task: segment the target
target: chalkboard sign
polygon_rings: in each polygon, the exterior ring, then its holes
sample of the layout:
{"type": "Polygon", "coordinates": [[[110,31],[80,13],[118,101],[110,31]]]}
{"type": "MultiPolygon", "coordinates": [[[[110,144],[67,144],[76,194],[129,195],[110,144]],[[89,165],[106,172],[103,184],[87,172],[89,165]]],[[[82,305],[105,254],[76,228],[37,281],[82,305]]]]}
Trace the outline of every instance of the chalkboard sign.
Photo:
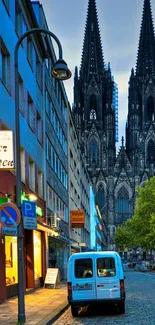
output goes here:
{"type": "Polygon", "coordinates": [[[56,286],[57,283],[60,283],[60,272],[58,268],[48,268],[46,274],[44,286],[47,284],[56,286]]]}

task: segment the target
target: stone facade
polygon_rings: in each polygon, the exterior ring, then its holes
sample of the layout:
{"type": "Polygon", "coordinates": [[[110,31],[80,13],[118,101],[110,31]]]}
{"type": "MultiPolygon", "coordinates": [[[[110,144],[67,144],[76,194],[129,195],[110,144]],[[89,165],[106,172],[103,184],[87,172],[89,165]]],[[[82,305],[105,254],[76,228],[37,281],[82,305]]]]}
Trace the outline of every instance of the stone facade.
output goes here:
{"type": "Polygon", "coordinates": [[[136,70],[132,70],[129,85],[129,97],[128,116],[126,128],[126,145],[122,137],[122,144],[116,156],[116,148],[115,138],[116,130],[116,114],[113,105],[112,100],[114,89],[114,83],[111,73],[110,64],[106,70],[103,58],[96,4],[96,0],[89,0],[81,64],[79,73],[77,67],[75,68],[74,85],[74,105],[73,112],[75,123],[80,141],[84,161],[92,181],[93,187],[102,216],[106,222],[109,230],[108,239],[108,246],[110,249],[115,248],[113,244],[113,237],[117,225],[121,224],[132,216],[133,212],[137,185],[141,185],[150,177],[154,175],[155,145],[155,46],[153,24],[151,10],[150,0],[144,0],[144,4],[136,70]]]}

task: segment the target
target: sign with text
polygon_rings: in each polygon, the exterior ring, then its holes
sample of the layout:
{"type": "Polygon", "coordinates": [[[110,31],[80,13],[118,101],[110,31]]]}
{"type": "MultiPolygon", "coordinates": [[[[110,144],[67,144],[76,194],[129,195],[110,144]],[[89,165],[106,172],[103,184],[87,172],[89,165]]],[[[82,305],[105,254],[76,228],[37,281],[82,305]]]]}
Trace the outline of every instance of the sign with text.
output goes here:
{"type": "Polygon", "coordinates": [[[53,284],[54,286],[55,287],[57,283],[60,283],[60,272],[58,268],[48,268],[47,271],[45,279],[45,281],[44,285],[47,284],[53,284]]]}
{"type": "Polygon", "coordinates": [[[11,131],[5,130],[1,130],[0,133],[0,170],[13,170],[14,168],[14,162],[13,145],[13,132],[11,131]]]}
{"type": "Polygon", "coordinates": [[[36,204],[35,202],[27,201],[22,201],[22,213],[23,217],[24,229],[30,229],[28,230],[37,229],[37,225],[36,210],[36,204]]]}
{"type": "Polygon", "coordinates": [[[83,228],[84,226],[84,211],[82,210],[71,210],[70,213],[71,227],[74,228],[83,228]]]}

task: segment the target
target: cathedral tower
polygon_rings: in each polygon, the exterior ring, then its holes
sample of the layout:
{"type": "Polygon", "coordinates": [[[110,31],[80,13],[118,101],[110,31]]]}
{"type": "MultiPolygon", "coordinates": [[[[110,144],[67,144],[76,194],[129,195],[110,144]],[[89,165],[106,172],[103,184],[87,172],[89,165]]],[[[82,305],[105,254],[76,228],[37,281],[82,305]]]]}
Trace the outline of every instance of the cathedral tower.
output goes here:
{"type": "MultiPolygon", "coordinates": [[[[101,210],[106,205],[105,209],[102,210],[104,217],[108,208],[108,177],[113,175],[114,166],[116,158],[115,138],[116,130],[116,116],[113,103],[114,83],[111,73],[110,63],[107,68],[105,67],[102,49],[96,4],[96,0],[89,0],[82,54],[81,65],[79,73],[77,67],[75,68],[74,85],[74,105],[73,114],[78,134],[85,163],[93,184],[97,202],[101,210]]],[[[113,215],[110,216],[113,220],[113,215]]]]}

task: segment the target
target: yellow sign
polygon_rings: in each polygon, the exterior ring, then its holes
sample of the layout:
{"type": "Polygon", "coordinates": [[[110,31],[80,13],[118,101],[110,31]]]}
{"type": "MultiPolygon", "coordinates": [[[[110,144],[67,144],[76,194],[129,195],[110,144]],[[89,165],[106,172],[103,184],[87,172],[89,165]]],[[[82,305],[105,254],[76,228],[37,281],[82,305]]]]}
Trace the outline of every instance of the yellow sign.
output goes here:
{"type": "Polygon", "coordinates": [[[84,226],[84,211],[82,210],[72,210],[70,211],[71,227],[74,228],[83,228],[84,226]]]}

